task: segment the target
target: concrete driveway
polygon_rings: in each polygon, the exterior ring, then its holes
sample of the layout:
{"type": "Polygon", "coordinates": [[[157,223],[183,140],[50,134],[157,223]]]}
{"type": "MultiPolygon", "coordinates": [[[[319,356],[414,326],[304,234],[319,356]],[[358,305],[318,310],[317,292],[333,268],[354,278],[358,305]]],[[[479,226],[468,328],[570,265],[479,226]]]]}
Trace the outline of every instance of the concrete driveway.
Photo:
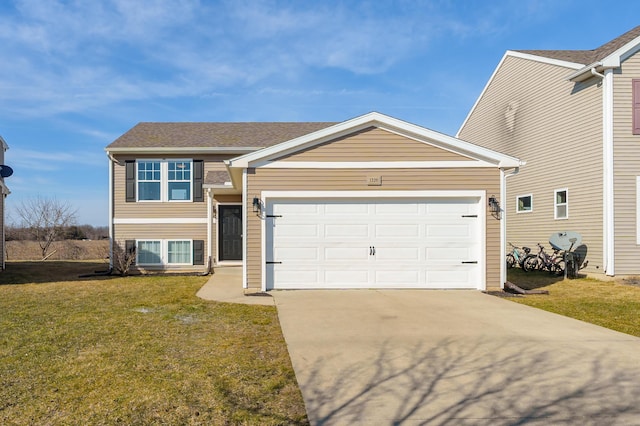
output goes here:
{"type": "Polygon", "coordinates": [[[640,424],[640,339],[473,291],[353,290],[329,291],[272,291],[284,334],[311,423],[319,425],[461,425],[578,424],[583,425],[640,424]]]}

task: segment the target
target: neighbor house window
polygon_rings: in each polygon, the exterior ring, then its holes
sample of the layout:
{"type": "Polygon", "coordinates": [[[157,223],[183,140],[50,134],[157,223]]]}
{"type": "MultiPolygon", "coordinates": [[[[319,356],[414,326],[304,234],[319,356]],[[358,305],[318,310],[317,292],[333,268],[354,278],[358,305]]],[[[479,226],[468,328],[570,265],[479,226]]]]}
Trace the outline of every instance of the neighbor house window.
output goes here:
{"type": "Polygon", "coordinates": [[[633,79],[632,82],[632,132],[635,136],[640,134],[640,79],[633,79]]]}
{"type": "Polygon", "coordinates": [[[559,189],[554,191],[554,219],[568,219],[568,189],[564,189],[559,189]]]}
{"type": "Polygon", "coordinates": [[[162,264],[162,259],[161,240],[149,240],[147,241],[138,241],[136,253],[137,253],[137,259],[136,263],[143,265],[149,265],[162,264]]]}
{"type": "Polygon", "coordinates": [[[530,212],[532,211],[532,194],[527,194],[529,195],[525,195],[517,196],[516,203],[516,209],[517,213],[521,213],[530,212]]]}
{"type": "Polygon", "coordinates": [[[161,163],[158,161],[140,161],[138,164],[138,199],[148,201],[150,200],[157,201],[161,200],[161,163]]]}
{"type": "Polygon", "coordinates": [[[193,162],[189,160],[137,160],[137,201],[192,201],[192,185],[193,179],[192,166],[193,162]]]}

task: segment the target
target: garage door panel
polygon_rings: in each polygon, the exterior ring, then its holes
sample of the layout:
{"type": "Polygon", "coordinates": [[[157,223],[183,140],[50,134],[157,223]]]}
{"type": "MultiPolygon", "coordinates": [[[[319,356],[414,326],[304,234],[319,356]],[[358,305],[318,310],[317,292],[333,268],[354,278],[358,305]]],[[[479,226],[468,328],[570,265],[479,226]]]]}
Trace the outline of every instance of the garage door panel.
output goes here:
{"type": "Polygon", "coordinates": [[[316,224],[277,224],[275,232],[278,238],[292,237],[296,239],[300,237],[320,237],[320,227],[316,224]]]}
{"type": "Polygon", "coordinates": [[[356,247],[332,247],[324,248],[324,260],[328,262],[345,262],[360,261],[364,262],[369,260],[370,254],[369,247],[358,246],[356,247]]]}
{"type": "Polygon", "coordinates": [[[324,235],[327,237],[342,238],[347,239],[354,238],[361,239],[369,237],[369,225],[365,224],[325,224],[324,227],[324,235]]]}
{"type": "Polygon", "coordinates": [[[287,259],[290,261],[316,261],[316,262],[320,260],[319,253],[319,249],[316,247],[288,247],[280,246],[274,249],[274,256],[279,259],[287,259]]]}
{"type": "Polygon", "coordinates": [[[356,203],[345,203],[337,201],[325,203],[324,206],[324,211],[325,215],[332,216],[369,216],[370,207],[368,204],[356,203]]]}
{"type": "Polygon", "coordinates": [[[427,226],[426,235],[428,237],[437,237],[446,239],[457,238],[470,238],[474,237],[474,233],[472,229],[474,226],[470,224],[448,225],[431,225],[427,226]]]}
{"type": "Polygon", "coordinates": [[[477,264],[462,264],[462,262],[480,261],[480,223],[477,217],[478,203],[477,199],[399,199],[323,200],[269,201],[266,212],[282,215],[265,223],[274,225],[267,228],[267,240],[273,243],[265,249],[270,261],[283,262],[272,268],[267,267],[267,288],[479,288],[479,268],[477,264]]]}
{"type": "Polygon", "coordinates": [[[420,226],[416,224],[381,224],[379,225],[375,225],[374,230],[374,238],[394,237],[395,238],[407,237],[415,239],[417,237],[421,234],[420,230],[420,226]]]}

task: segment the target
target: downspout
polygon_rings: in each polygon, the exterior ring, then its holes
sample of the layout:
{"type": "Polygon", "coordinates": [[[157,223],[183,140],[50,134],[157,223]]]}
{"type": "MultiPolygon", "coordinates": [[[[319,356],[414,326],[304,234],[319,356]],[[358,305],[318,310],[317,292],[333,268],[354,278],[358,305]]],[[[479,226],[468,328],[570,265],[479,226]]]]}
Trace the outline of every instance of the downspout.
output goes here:
{"type": "Polygon", "coordinates": [[[109,159],[109,164],[108,177],[109,181],[108,188],[109,194],[108,203],[109,215],[108,219],[109,239],[109,270],[112,270],[114,266],[113,263],[114,232],[113,219],[113,185],[114,165],[116,161],[112,154],[107,151],[107,155],[109,159]]]}
{"type": "Polygon", "coordinates": [[[207,274],[211,273],[212,265],[212,243],[213,203],[213,191],[211,188],[207,188],[207,260],[205,272],[207,274]]]}
{"type": "Polygon", "coordinates": [[[615,276],[614,244],[615,238],[615,229],[614,224],[615,220],[614,209],[614,148],[613,125],[613,69],[609,68],[604,71],[603,86],[603,193],[603,213],[604,217],[603,234],[603,246],[604,268],[605,274],[609,276],[615,276]]]}
{"type": "Polygon", "coordinates": [[[506,203],[507,196],[506,191],[506,183],[507,178],[517,175],[520,171],[520,167],[515,167],[510,173],[506,174],[504,169],[500,169],[501,182],[500,189],[500,200],[502,203],[502,215],[500,235],[500,248],[501,246],[500,255],[501,264],[500,273],[500,287],[504,289],[504,285],[507,280],[506,255],[505,249],[506,247],[507,216],[506,203]]]}

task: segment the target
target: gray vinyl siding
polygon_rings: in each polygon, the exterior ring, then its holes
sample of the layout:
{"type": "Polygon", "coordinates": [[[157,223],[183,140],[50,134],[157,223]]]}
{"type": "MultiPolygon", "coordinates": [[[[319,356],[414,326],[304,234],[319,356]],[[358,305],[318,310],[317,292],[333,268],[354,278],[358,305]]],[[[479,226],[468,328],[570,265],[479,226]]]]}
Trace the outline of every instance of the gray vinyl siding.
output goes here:
{"type": "Polygon", "coordinates": [[[622,63],[622,72],[614,74],[614,186],[615,245],[614,249],[615,259],[615,275],[635,275],[640,274],[640,264],[638,260],[640,253],[640,247],[637,243],[637,226],[636,177],[640,175],[640,135],[632,135],[632,78],[640,78],[640,54],[637,53],[622,63]]]}
{"type": "MultiPolygon", "coordinates": [[[[248,174],[247,202],[245,206],[247,221],[247,279],[249,288],[257,289],[261,287],[262,244],[261,219],[252,212],[252,196],[259,196],[265,190],[335,191],[354,190],[369,190],[374,197],[376,192],[392,190],[484,190],[488,195],[499,194],[500,184],[499,170],[494,168],[416,169],[258,169],[250,170],[248,174]],[[366,175],[382,176],[383,187],[365,186],[366,175]]],[[[486,278],[487,288],[500,288],[500,223],[487,212],[486,227],[486,263],[487,267],[486,278]]]]}
{"type": "Polygon", "coordinates": [[[507,213],[507,242],[534,248],[537,242],[549,248],[548,239],[553,232],[572,230],[580,233],[587,248],[588,268],[584,271],[594,273],[603,272],[603,214],[602,193],[603,184],[602,153],[602,93],[597,78],[576,85],[566,80],[572,69],[510,56],[504,61],[457,137],[527,161],[517,175],[507,178],[507,201],[502,204],[507,213]],[[554,220],[554,190],[567,187],[569,198],[569,218],[565,220],[554,220]],[[516,214],[516,196],[533,194],[533,212],[516,214]]]}

